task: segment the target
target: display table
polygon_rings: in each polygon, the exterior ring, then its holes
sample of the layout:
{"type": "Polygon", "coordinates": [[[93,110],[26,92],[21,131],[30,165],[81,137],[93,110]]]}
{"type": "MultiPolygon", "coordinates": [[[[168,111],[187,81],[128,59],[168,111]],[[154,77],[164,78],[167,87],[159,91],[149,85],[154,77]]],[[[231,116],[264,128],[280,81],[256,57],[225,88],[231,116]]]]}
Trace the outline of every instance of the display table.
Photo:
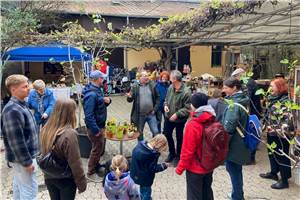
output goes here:
{"type": "Polygon", "coordinates": [[[107,132],[105,134],[105,138],[112,141],[116,141],[120,142],[120,148],[119,146],[120,154],[121,155],[123,155],[123,142],[125,141],[129,141],[137,139],[140,135],[140,133],[139,132],[135,132],[132,137],[128,137],[128,136],[129,135],[125,134],[122,139],[117,138],[114,134],[113,137],[108,137],[107,132]]]}

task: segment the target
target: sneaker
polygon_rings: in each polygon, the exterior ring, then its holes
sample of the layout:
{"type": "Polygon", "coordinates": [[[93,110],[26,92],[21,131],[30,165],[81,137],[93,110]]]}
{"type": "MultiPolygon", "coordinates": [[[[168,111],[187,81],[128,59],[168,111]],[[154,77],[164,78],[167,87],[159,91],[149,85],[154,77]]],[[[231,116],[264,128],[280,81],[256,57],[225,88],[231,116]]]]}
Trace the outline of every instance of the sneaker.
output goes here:
{"type": "Polygon", "coordinates": [[[166,160],[165,161],[165,162],[170,163],[173,161],[176,156],[172,154],[169,154],[166,160]]]}
{"type": "Polygon", "coordinates": [[[102,178],[96,173],[89,175],[87,175],[87,179],[89,182],[93,182],[100,183],[102,182],[102,178]]]}
{"type": "Polygon", "coordinates": [[[278,181],[278,177],[277,174],[274,174],[270,172],[266,173],[262,173],[258,175],[262,178],[269,179],[271,179],[277,181],[278,181]]]}

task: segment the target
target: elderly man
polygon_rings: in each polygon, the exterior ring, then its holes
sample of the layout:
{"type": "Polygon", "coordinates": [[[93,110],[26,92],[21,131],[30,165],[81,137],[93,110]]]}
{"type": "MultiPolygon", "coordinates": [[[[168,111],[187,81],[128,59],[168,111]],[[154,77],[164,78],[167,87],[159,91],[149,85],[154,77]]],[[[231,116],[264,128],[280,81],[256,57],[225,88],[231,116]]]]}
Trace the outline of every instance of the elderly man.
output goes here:
{"type": "Polygon", "coordinates": [[[47,88],[46,87],[45,82],[42,80],[37,80],[33,82],[33,88],[30,92],[29,96],[28,101],[29,108],[34,110],[34,116],[36,121],[38,125],[44,125],[49,117],[53,109],[56,100],[54,96],[52,91],[47,88]]]}
{"type": "Polygon", "coordinates": [[[88,137],[92,144],[92,149],[89,157],[88,166],[88,170],[87,174],[88,178],[93,179],[97,179],[96,171],[99,167],[100,158],[105,149],[104,148],[104,139],[105,127],[107,116],[107,106],[111,103],[111,99],[109,97],[105,97],[101,88],[105,76],[100,70],[96,70],[91,72],[89,77],[91,82],[85,86],[82,93],[83,95],[83,105],[85,117],[85,121],[88,131],[88,137]]]}
{"type": "Polygon", "coordinates": [[[164,109],[166,118],[165,117],[164,131],[163,131],[166,136],[168,141],[169,151],[169,155],[165,162],[172,162],[175,158],[175,164],[177,164],[179,160],[180,156],[183,139],[183,131],[187,120],[189,116],[191,94],[190,89],[186,87],[182,81],[182,76],[181,72],[177,70],[172,70],[170,77],[172,84],[168,89],[164,105],[164,109]],[[173,138],[172,134],[175,127],[176,129],[176,138],[177,142],[176,149],[176,154],[175,151],[175,147],[173,138]]]}
{"type": "Polygon", "coordinates": [[[133,102],[131,114],[131,121],[138,129],[140,135],[138,139],[139,141],[143,140],[143,132],[146,121],[147,122],[154,137],[155,135],[159,133],[156,115],[159,109],[160,97],[158,92],[155,87],[155,84],[149,80],[149,76],[146,71],[142,71],[140,78],[140,83],[133,86],[130,91],[127,95],[127,102],[133,102]]]}
{"type": "Polygon", "coordinates": [[[38,153],[38,129],[34,118],[25,101],[25,99],[29,93],[28,79],[22,75],[11,75],[6,79],[5,84],[11,95],[10,101],[5,106],[2,112],[2,127],[1,127],[3,135],[6,152],[6,158],[8,161],[13,163],[13,199],[37,199],[38,187],[36,172],[37,174],[37,168],[36,157],[38,153]]]}

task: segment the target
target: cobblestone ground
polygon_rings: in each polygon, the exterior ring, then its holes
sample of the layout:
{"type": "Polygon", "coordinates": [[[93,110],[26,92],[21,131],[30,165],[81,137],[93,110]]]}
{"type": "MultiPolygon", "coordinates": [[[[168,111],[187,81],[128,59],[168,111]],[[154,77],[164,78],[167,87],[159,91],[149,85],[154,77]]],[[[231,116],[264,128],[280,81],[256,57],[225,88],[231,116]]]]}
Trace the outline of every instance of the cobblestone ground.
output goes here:
{"type": "MultiPolygon", "coordinates": [[[[273,181],[261,179],[258,175],[259,173],[268,171],[269,167],[266,149],[262,145],[257,152],[257,165],[245,166],[243,171],[244,175],[244,186],[245,196],[247,200],[261,199],[278,200],[286,199],[291,200],[300,200],[300,187],[294,184],[293,180],[290,180],[290,188],[282,190],[274,190],[269,187],[273,182],[273,181]]],[[[157,174],[152,188],[153,190],[153,199],[172,200],[181,200],[186,199],[186,190],[185,175],[179,176],[175,174],[174,167],[170,167],[166,171],[157,174]]],[[[230,178],[223,165],[215,170],[213,177],[213,188],[215,199],[218,200],[228,199],[227,196],[231,189],[230,178]]],[[[121,121],[129,120],[131,104],[127,103],[125,97],[117,96],[112,97],[113,101],[108,110],[109,118],[114,117],[121,121]]],[[[8,168],[4,159],[4,152],[1,152],[1,194],[0,199],[12,199],[12,170],[8,168]]],[[[76,199],[81,200],[102,199],[106,199],[103,190],[101,183],[90,182],[85,192],[81,194],[77,194],[76,199]]],[[[102,161],[111,158],[113,154],[118,154],[119,150],[119,145],[117,142],[107,141],[106,148],[106,152],[102,161]]],[[[47,191],[44,185],[43,177],[41,172],[38,173],[39,187],[38,199],[46,200],[50,199],[47,191]]],[[[124,153],[127,157],[131,155],[131,151],[136,144],[136,141],[124,142],[124,153]]],[[[146,126],[145,134],[147,139],[150,137],[148,126],[146,126]]],[[[165,152],[160,159],[161,161],[166,158],[167,154],[165,152]]],[[[82,159],[85,167],[88,159],[82,159]]]]}

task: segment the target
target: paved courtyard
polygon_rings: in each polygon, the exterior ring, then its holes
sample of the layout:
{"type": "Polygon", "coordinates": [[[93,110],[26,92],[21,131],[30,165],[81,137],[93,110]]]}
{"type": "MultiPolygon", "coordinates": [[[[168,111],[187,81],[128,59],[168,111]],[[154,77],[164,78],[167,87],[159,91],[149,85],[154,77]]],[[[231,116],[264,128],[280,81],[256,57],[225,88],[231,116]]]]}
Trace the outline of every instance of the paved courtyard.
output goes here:
{"type": "MultiPolygon", "coordinates": [[[[245,196],[247,200],[261,199],[276,200],[280,200],[284,199],[291,200],[300,200],[300,186],[295,185],[292,179],[290,181],[290,188],[282,190],[274,190],[269,187],[273,182],[273,181],[261,179],[258,175],[259,173],[268,171],[269,167],[266,149],[262,145],[257,152],[257,164],[252,166],[244,166],[244,186],[245,196]]],[[[181,200],[186,199],[186,190],[185,175],[179,176],[175,173],[174,167],[169,167],[166,171],[157,174],[152,188],[153,190],[153,199],[172,200],[181,200]]],[[[214,172],[213,190],[215,199],[218,200],[228,199],[227,196],[231,189],[230,178],[224,166],[219,166],[214,172]]],[[[127,103],[125,97],[119,96],[115,96],[111,98],[113,101],[108,110],[108,118],[114,117],[120,121],[129,120],[131,104],[127,103]]],[[[12,199],[12,170],[8,168],[4,159],[4,152],[1,152],[1,187],[0,200],[8,199],[12,199]]],[[[89,182],[86,191],[81,194],[77,194],[76,199],[80,200],[88,199],[86,200],[99,199],[106,199],[103,191],[102,184],[100,183],[89,182]]],[[[106,151],[103,160],[107,160],[119,152],[119,143],[111,141],[107,141],[106,146],[106,151]]],[[[43,175],[40,171],[38,174],[39,184],[39,199],[47,200],[50,199],[48,192],[44,185],[43,175]]],[[[131,155],[131,151],[137,142],[135,141],[124,142],[124,153],[127,157],[131,155]]],[[[145,134],[147,139],[150,137],[148,126],[146,126],[145,134]]],[[[168,153],[164,153],[160,159],[161,161],[165,159],[168,153]]],[[[82,159],[85,167],[88,159],[82,159]]]]}

